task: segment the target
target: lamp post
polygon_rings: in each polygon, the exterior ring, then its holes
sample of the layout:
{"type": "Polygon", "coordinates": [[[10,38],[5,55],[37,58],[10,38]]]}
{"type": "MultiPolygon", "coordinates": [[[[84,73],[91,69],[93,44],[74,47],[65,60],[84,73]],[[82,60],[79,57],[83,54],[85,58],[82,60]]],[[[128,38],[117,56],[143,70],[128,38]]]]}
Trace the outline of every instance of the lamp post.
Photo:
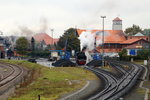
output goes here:
{"type": "Polygon", "coordinates": [[[53,44],[53,33],[54,29],[51,29],[52,37],[52,46],[53,44]]]}
{"type": "Polygon", "coordinates": [[[102,33],[103,31],[102,36],[102,66],[104,66],[104,18],[106,18],[106,16],[101,16],[102,20],[102,29],[103,27],[102,31],[103,29],[102,33]]]}

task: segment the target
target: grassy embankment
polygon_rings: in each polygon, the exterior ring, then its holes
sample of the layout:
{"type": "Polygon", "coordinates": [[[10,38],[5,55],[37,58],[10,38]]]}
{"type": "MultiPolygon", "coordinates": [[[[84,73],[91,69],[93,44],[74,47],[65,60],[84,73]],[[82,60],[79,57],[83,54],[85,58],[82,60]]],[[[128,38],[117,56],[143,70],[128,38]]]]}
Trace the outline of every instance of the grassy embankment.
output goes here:
{"type": "Polygon", "coordinates": [[[30,78],[24,83],[20,86],[22,87],[16,90],[16,92],[15,96],[9,98],[8,100],[37,100],[39,95],[41,96],[41,100],[55,100],[59,98],[62,95],[69,92],[76,90],[80,88],[84,85],[86,84],[86,80],[94,80],[98,78],[92,73],[88,71],[81,68],[69,67],[60,67],[50,68],[39,65],[38,64],[30,63],[26,61],[18,61],[6,60],[1,61],[4,62],[16,64],[29,69],[31,74],[30,78]]]}

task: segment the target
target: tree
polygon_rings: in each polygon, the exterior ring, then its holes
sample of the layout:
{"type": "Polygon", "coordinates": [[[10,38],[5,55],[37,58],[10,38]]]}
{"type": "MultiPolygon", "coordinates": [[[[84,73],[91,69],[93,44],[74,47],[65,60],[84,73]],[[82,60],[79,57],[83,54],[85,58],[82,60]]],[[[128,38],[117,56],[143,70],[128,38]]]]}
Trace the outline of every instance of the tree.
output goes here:
{"type": "Polygon", "coordinates": [[[16,42],[16,49],[18,54],[25,55],[27,52],[29,47],[29,43],[27,39],[24,37],[20,37],[16,42]]]}
{"type": "Polygon", "coordinates": [[[63,35],[64,36],[61,36],[57,44],[57,49],[62,49],[66,47],[67,50],[72,50],[79,51],[80,49],[80,41],[76,35],[76,29],[72,28],[70,28],[66,31],[65,32],[63,35]]]}
{"type": "Polygon", "coordinates": [[[148,58],[150,54],[150,50],[148,49],[143,48],[143,49],[138,51],[137,54],[138,54],[137,57],[138,59],[147,60],[148,60],[148,58]]]}
{"type": "Polygon", "coordinates": [[[149,36],[150,36],[150,29],[144,29],[143,31],[144,35],[149,36]]]}
{"type": "Polygon", "coordinates": [[[53,48],[52,47],[50,44],[46,46],[48,47],[45,48],[45,51],[48,51],[53,48]]]}
{"type": "Polygon", "coordinates": [[[121,61],[126,55],[127,57],[127,51],[128,50],[124,49],[120,52],[119,53],[119,57],[121,61]]]}
{"type": "Polygon", "coordinates": [[[142,30],[138,25],[134,25],[134,23],[132,27],[129,27],[125,29],[125,33],[130,36],[130,35],[134,35],[139,32],[142,32],[142,30]]]}

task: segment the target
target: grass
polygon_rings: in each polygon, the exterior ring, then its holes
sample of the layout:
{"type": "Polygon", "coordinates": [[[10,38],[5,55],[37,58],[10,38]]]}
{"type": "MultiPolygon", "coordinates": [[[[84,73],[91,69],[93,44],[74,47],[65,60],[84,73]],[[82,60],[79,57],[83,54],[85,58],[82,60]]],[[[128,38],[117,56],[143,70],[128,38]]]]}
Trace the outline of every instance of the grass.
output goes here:
{"type": "Polygon", "coordinates": [[[145,87],[149,89],[148,98],[148,100],[150,100],[150,81],[145,81],[143,85],[143,87],[145,87]]]}
{"type": "Polygon", "coordinates": [[[132,63],[140,64],[144,64],[144,60],[136,60],[132,63]]]}
{"type": "Polygon", "coordinates": [[[124,100],[144,100],[145,92],[146,92],[145,89],[139,87],[139,84],[135,84],[137,85],[135,86],[124,96],[124,100]]]}
{"type": "Polygon", "coordinates": [[[137,94],[145,95],[145,89],[141,88],[138,88],[135,90],[137,94]]]}
{"type": "Polygon", "coordinates": [[[144,81],[144,82],[143,86],[150,89],[150,81],[144,81]]]}
{"type": "Polygon", "coordinates": [[[23,66],[23,67],[27,67],[30,71],[32,73],[30,78],[27,80],[26,84],[22,84],[21,87],[22,88],[18,88],[15,93],[16,95],[12,97],[11,97],[7,100],[37,100],[39,95],[41,96],[41,100],[54,100],[58,99],[62,95],[78,89],[82,87],[86,82],[86,80],[94,80],[98,78],[95,75],[89,71],[85,70],[81,68],[71,67],[55,67],[50,69],[50,68],[39,65],[38,64],[30,63],[26,61],[21,61],[3,60],[4,61],[0,60],[3,62],[11,63],[23,66]]]}

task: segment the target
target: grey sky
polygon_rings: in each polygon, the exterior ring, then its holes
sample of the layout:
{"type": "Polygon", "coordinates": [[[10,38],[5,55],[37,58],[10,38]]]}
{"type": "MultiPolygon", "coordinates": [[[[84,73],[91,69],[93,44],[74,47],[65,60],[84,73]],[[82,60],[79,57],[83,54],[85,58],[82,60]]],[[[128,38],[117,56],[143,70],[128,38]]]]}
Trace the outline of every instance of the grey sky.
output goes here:
{"type": "Polygon", "coordinates": [[[41,22],[43,25],[43,18],[44,20],[44,24],[47,24],[47,28],[46,32],[50,35],[50,28],[53,28],[56,35],[55,37],[62,35],[63,31],[71,27],[83,28],[90,29],[102,29],[102,19],[99,17],[102,15],[106,15],[107,17],[105,20],[105,29],[111,29],[113,19],[118,16],[123,20],[123,29],[124,29],[133,25],[131,24],[135,24],[140,26],[144,29],[145,28],[150,28],[150,11],[149,13],[150,5],[150,0],[0,0],[0,30],[4,32],[4,35],[9,35],[18,30],[18,27],[22,26],[26,26],[30,29],[34,30],[35,32],[39,32],[39,28],[41,28],[41,22]]]}

